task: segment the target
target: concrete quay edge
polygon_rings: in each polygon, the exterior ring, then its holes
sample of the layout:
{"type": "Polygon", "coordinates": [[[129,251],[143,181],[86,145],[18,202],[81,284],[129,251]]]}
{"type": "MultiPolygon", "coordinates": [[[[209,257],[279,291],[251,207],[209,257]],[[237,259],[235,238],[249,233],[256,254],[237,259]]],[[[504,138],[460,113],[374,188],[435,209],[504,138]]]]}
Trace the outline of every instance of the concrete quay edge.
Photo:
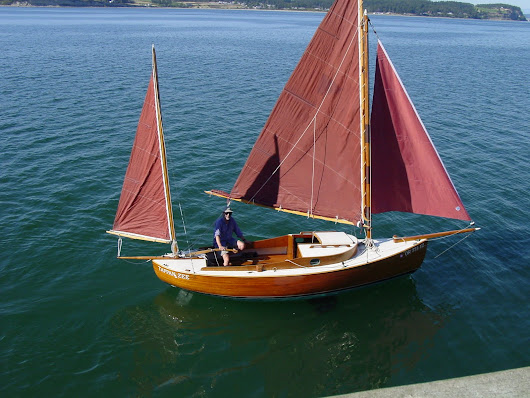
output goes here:
{"type": "Polygon", "coordinates": [[[480,398],[491,397],[530,398],[530,366],[520,368],[450,379],[423,383],[399,386],[365,391],[335,396],[332,398],[446,398],[475,397],[480,398]]]}

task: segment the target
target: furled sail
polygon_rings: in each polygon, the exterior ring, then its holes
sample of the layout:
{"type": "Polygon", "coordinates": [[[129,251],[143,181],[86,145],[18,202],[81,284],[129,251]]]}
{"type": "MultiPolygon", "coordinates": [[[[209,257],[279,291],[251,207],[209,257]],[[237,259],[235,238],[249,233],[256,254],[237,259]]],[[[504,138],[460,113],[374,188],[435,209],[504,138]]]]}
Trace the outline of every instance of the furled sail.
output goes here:
{"type": "Polygon", "coordinates": [[[175,239],[173,225],[171,203],[167,174],[167,168],[161,116],[160,111],[155,53],[153,47],[153,72],[149,84],[139,122],[115,218],[113,228],[110,233],[133,238],[157,241],[169,243],[175,239]]]}
{"type": "Polygon", "coordinates": [[[372,213],[395,211],[409,212],[465,220],[471,220],[422,122],[381,42],[378,42],[378,48],[371,121],[372,213]]]}
{"type": "Polygon", "coordinates": [[[353,223],[359,220],[361,208],[360,140],[359,37],[358,32],[359,18],[357,0],[337,1],[324,18],[281,94],[251,152],[231,192],[228,197],[292,212],[303,213],[311,217],[331,219],[341,222],[353,223]]]}

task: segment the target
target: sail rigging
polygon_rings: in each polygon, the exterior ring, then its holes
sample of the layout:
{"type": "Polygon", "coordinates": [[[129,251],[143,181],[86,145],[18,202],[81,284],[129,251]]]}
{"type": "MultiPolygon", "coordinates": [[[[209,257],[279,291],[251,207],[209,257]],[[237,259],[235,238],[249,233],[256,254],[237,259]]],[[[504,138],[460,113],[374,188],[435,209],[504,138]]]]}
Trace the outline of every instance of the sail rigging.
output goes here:
{"type": "Polygon", "coordinates": [[[230,194],[216,190],[208,191],[212,194],[302,215],[353,224],[361,221],[369,239],[371,235],[371,214],[398,211],[466,220],[471,220],[423,124],[381,42],[378,45],[371,118],[369,113],[368,74],[367,16],[362,16],[355,0],[336,1],[325,17],[282,92],[251,152],[230,194]]]}
{"type": "Polygon", "coordinates": [[[428,239],[476,231],[472,228],[412,236],[395,236],[391,239],[372,239],[372,212],[402,211],[465,219],[469,217],[422,123],[384,49],[379,42],[372,112],[370,119],[368,51],[368,18],[359,0],[337,0],[320,25],[281,94],[253,148],[231,192],[208,191],[214,195],[309,217],[350,224],[361,222],[366,234],[362,241],[353,235],[338,231],[321,231],[303,232],[246,242],[245,248],[230,254],[230,264],[220,267],[215,252],[221,248],[207,248],[192,252],[177,252],[174,232],[158,91],[155,54],[153,49],[153,70],[123,187],[112,234],[174,243],[171,253],[161,256],[140,256],[119,258],[152,259],[154,272],[163,281],[187,290],[223,296],[253,298],[293,297],[332,292],[377,282],[413,272],[419,268],[425,256],[428,239]]]}
{"type": "Polygon", "coordinates": [[[153,45],[153,63],[152,72],[140,118],[138,124],[137,130],[112,230],[107,232],[118,235],[138,239],[150,240],[168,243],[175,242],[175,236],[169,184],[167,172],[167,166],[158,88],[158,80],[155,49],[153,45]]]}
{"type": "Polygon", "coordinates": [[[283,90],[241,172],[228,197],[316,218],[325,218],[354,224],[360,219],[361,205],[360,148],[359,143],[360,109],[359,86],[359,11],[356,0],[337,1],[324,18],[283,90]]]}

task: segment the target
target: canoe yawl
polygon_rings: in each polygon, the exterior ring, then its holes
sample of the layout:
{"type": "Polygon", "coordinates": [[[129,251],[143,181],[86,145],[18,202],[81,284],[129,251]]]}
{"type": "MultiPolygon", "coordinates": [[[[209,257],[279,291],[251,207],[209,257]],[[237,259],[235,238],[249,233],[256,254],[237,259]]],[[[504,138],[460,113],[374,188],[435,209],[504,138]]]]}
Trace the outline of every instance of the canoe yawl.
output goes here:
{"type": "Polygon", "coordinates": [[[250,242],[244,250],[232,255],[229,267],[218,266],[214,249],[179,252],[174,229],[159,97],[155,50],[153,46],[153,68],[112,230],[108,232],[123,237],[171,243],[171,253],[155,257],[131,257],[151,259],[155,273],[162,281],[187,290],[222,296],[254,298],[293,297],[331,292],[376,282],[414,272],[423,262],[429,238],[476,230],[434,146],[381,42],[378,43],[371,116],[368,83],[368,18],[360,0],[337,0],[324,18],[283,90],[230,193],[214,190],[206,192],[233,201],[258,205],[311,218],[356,225],[364,232],[362,239],[341,231],[306,231],[250,242]],[[463,229],[418,236],[381,239],[372,238],[372,214],[390,211],[407,212],[470,221],[463,229]]]}

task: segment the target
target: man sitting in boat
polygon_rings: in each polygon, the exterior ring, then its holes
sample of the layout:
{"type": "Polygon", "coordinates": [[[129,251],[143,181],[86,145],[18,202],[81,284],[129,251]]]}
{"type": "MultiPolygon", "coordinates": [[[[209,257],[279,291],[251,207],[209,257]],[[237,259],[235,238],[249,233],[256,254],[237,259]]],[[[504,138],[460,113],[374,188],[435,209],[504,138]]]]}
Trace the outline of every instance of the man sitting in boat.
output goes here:
{"type": "Polygon", "coordinates": [[[221,216],[216,220],[214,228],[214,241],[213,243],[214,247],[220,249],[225,267],[229,265],[229,255],[227,249],[230,248],[236,248],[242,251],[245,247],[245,239],[242,232],[238,226],[236,221],[232,216],[233,211],[228,206],[221,216]],[[234,232],[239,239],[238,241],[233,236],[234,232]]]}

